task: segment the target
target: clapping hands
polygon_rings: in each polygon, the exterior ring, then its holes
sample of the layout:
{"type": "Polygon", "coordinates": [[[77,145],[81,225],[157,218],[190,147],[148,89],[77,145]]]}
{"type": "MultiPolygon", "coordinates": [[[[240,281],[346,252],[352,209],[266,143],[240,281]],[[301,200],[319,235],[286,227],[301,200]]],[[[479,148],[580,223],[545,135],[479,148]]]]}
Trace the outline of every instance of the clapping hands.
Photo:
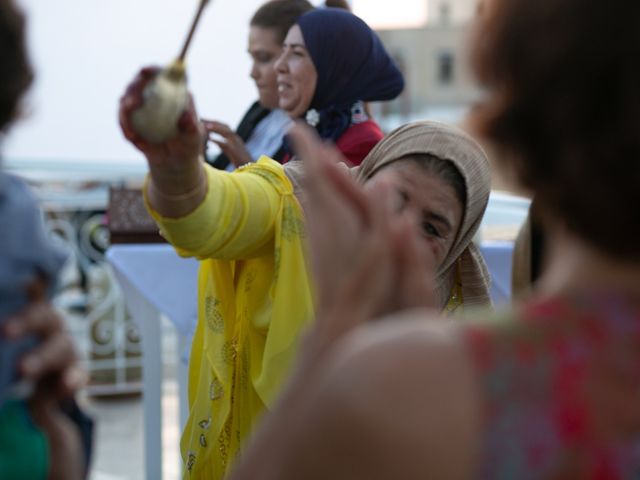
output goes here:
{"type": "Polygon", "coordinates": [[[306,209],[311,261],[317,289],[317,319],[310,338],[316,349],[323,350],[347,332],[364,322],[394,311],[420,307],[432,307],[434,303],[433,275],[435,271],[433,258],[422,258],[425,254],[418,248],[413,230],[415,226],[408,217],[394,211],[394,192],[388,183],[378,182],[370,189],[366,190],[356,183],[340,165],[342,157],[335,148],[322,143],[310,130],[303,126],[296,126],[290,133],[297,154],[307,169],[305,191],[307,196],[306,209]],[[424,265],[429,265],[432,271],[425,271],[424,265]]]}

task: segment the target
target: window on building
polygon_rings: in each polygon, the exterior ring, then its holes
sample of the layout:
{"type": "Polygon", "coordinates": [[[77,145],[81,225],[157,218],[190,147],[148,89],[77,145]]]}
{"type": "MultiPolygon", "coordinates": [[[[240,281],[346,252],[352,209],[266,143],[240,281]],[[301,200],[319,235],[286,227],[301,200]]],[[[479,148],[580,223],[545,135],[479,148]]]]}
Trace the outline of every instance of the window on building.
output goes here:
{"type": "Polygon", "coordinates": [[[445,1],[446,2],[441,2],[439,5],[439,19],[440,23],[444,24],[448,24],[450,22],[451,12],[451,7],[450,3],[445,1]]]}
{"type": "Polygon", "coordinates": [[[454,81],[454,56],[452,52],[448,51],[443,51],[438,54],[437,65],[437,80],[440,85],[451,85],[454,81]]]}

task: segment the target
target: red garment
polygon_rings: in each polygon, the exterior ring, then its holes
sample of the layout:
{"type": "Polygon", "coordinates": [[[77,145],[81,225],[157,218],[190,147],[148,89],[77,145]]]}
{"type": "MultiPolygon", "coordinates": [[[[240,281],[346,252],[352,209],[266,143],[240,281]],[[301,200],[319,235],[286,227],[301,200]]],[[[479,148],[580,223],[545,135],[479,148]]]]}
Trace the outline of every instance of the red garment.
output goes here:
{"type": "MultiPolygon", "coordinates": [[[[384,137],[383,133],[378,125],[375,121],[369,119],[361,123],[352,124],[342,135],[336,143],[336,147],[346,158],[351,166],[358,166],[378,142],[384,137]]],[[[292,156],[288,154],[283,158],[282,163],[284,164],[291,160],[292,156]]]]}
{"type": "Polygon", "coordinates": [[[353,166],[358,166],[378,142],[384,137],[383,133],[377,123],[370,119],[364,122],[351,125],[336,142],[336,146],[353,166]]]}
{"type": "Polygon", "coordinates": [[[474,478],[482,480],[509,479],[526,480],[545,479],[616,480],[640,478],[640,310],[614,294],[599,294],[535,301],[499,318],[468,326],[465,333],[480,382],[484,407],[484,427],[480,468],[474,478]]]}

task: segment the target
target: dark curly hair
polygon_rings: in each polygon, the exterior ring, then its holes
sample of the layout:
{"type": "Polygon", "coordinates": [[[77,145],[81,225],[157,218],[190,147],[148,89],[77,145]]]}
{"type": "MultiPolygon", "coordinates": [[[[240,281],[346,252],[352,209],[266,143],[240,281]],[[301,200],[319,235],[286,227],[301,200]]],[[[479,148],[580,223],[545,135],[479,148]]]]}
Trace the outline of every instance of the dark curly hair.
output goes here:
{"type": "Polygon", "coordinates": [[[33,76],[26,50],[24,30],[24,18],[21,12],[17,9],[12,0],[0,0],[0,70],[2,74],[0,81],[0,131],[6,131],[14,118],[17,110],[20,99],[31,83],[33,76]]]}
{"type": "Polygon", "coordinates": [[[472,63],[476,75],[488,92],[487,99],[474,110],[473,122],[478,130],[506,150],[510,165],[523,185],[533,191],[542,210],[562,219],[570,230],[595,247],[619,259],[640,262],[640,76],[640,2],[623,0],[494,0],[474,33],[472,63]]]}
{"type": "Polygon", "coordinates": [[[315,8],[306,0],[271,0],[262,5],[255,13],[250,21],[250,25],[268,29],[276,31],[277,36],[277,42],[283,43],[288,32],[291,27],[301,15],[315,8]]]}
{"type": "Polygon", "coordinates": [[[349,4],[346,0],[326,0],[324,3],[325,6],[328,7],[344,9],[344,10],[351,11],[351,8],[349,4]]]}

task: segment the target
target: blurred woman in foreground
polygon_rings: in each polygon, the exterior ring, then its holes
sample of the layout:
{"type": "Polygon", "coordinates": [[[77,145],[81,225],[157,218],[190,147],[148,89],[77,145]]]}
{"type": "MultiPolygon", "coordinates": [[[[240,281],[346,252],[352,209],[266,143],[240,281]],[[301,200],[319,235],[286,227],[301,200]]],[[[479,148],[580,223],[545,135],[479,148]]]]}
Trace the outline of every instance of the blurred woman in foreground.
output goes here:
{"type": "MultiPolygon", "coordinates": [[[[0,158],[0,479],[31,479],[72,480],[86,478],[90,461],[92,422],[79,409],[73,400],[75,393],[85,384],[85,374],[80,370],[73,340],[67,331],[64,320],[49,300],[66,255],[51,243],[47,237],[35,196],[23,181],[5,172],[0,158]]],[[[0,0],[0,69],[3,73],[0,83],[0,139],[5,136],[20,116],[23,97],[32,83],[33,71],[27,54],[25,18],[12,0],[0,0]]]]}
{"type": "Polygon", "coordinates": [[[518,179],[535,194],[542,211],[548,249],[547,264],[534,297],[498,315],[475,313],[467,324],[425,322],[434,312],[408,311],[390,316],[377,324],[360,326],[380,312],[379,299],[413,290],[415,266],[390,256],[390,245],[413,249],[402,220],[381,219],[378,214],[385,190],[368,196],[328,160],[332,151],[304,132],[296,132],[298,153],[307,161],[315,182],[308,187],[311,247],[321,297],[332,300],[320,303],[314,330],[307,340],[291,385],[245,454],[233,479],[315,479],[334,478],[468,479],[633,478],[640,474],[640,243],[638,239],[640,222],[640,71],[631,60],[640,57],[640,4],[623,0],[493,0],[474,37],[474,69],[487,90],[487,97],[473,119],[478,130],[513,154],[518,179]],[[349,276],[332,274],[329,263],[348,265],[349,276]],[[391,271],[403,280],[390,284],[383,280],[391,271]],[[335,234],[350,227],[358,235],[346,236],[335,234]],[[330,207],[336,201],[343,206],[338,214],[330,207]]]}

